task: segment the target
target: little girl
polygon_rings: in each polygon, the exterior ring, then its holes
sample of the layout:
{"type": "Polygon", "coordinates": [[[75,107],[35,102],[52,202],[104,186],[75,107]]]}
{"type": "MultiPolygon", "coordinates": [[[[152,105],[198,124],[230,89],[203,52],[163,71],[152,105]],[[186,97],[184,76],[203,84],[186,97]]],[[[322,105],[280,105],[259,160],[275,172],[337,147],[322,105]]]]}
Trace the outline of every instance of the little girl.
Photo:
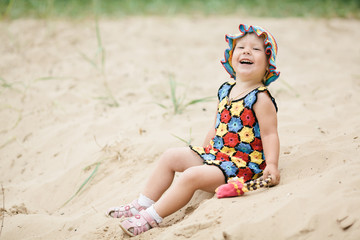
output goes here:
{"type": "Polygon", "coordinates": [[[157,226],[166,217],[185,206],[191,199],[195,191],[199,189],[209,192],[214,192],[219,187],[235,177],[242,178],[245,182],[262,176],[266,178],[270,175],[273,186],[280,182],[280,176],[278,168],[279,146],[279,139],[277,129],[277,107],[274,99],[267,88],[268,85],[279,77],[275,61],[277,50],[277,45],[273,36],[267,31],[260,27],[241,24],[239,27],[240,33],[236,35],[225,35],[230,48],[225,50],[225,59],[221,61],[226,70],[235,81],[224,82],[218,90],[218,107],[214,124],[205,139],[203,148],[194,146],[169,149],[161,156],[157,165],[138,199],[127,205],[109,209],[107,215],[115,218],[128,217],[128,219],[122,221],[120,225],[123,230],[132,237],[157,226]],[[175,172],[183,172],[177,181],[172,184],[175,172]]]}

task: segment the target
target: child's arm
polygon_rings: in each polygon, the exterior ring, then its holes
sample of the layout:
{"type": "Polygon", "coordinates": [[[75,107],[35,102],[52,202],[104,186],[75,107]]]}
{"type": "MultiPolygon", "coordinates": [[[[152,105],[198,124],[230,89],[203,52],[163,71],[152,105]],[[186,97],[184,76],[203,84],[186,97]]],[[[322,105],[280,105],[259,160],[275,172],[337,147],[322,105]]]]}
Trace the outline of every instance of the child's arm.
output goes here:
{"type": "Polygon", "coordinates": [[[216,120],[217,112],[216,110],[215,117],[214,123],[213,123],[211,128],[208,132],[204,140],[203,147],[207,147],[210,143],[210,142],[215,136],[216,131],[215,130],[216,120]]]}
{"type": "Polygon", "coordinates": [[[280,173],[278,169],[279,150],[280,146],[277,128],[277,115],[275,107],[271,99],[267,93],[262,92],[258,94],[258,98],[256,103],[254,106],[254,110],[259,123],[260,131],[266,162],[266,167],[264,171],[263,175],[265,179],[271,174],[272,180],[271,184],[276,185],[280,182],[280,173]]]}

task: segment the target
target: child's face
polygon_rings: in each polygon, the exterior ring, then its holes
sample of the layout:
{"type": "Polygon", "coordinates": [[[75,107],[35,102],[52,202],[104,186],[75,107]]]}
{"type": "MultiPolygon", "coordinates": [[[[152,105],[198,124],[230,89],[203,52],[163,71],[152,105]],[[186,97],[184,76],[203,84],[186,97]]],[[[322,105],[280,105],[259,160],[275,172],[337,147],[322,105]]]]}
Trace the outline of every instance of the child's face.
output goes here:
{"type": "Polygon", "coordinates": [[[236,74],[236,79],[240,79],[242,81],[262,81],[266,71],[268,67],[268,60],[265,51],[264,40],[253,33],[249,33],[242,37],[243,38],[238,39],[232,55],[232,66],[236,74]]]}

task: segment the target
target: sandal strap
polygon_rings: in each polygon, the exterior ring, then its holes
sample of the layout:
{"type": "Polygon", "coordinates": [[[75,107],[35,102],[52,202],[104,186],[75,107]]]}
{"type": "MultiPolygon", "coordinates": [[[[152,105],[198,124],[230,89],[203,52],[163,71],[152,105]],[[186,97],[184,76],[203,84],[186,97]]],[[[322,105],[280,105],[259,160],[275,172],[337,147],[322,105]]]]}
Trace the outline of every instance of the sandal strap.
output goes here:
{"type": "Polygon", "coordinates": [[[136,215],[132,217],[125,220],[120,223],[120,226],[128,235],[133,236],[139,235],[139,234],[144,232],[150,229],[149,224],[148,226],[146,220],[139,215],[136,215]],[[129,230],[132,229],[132,231],[129,230]]]}
{"type": "Polygon", "coordinates": [[[139,204],[137,199],[136,199],[131,202],[132,203],[128,205],[132,205],[137,211],[138,209],[139,213],[142,209],[143,210],[147,209],[139,204]]]}
{"type": "Polygon", "coordinates": [[[158,225],[154,219],[144,210],[143,209],[140,213],[132,217],[127,219],[120,223],[120,227],[129,235],[131,236],[135,236],[147,231],[152,228],[157,227],[158,225]],[[132,232],[129,230],[132,229],[132,232]]]}
{"type": "Polygon", "coordinates": [[[157,227],[158,225],[156,221],[153,217],[149,215],[147,211],[143,210],[138,213],[143,217],[152,228],[157,227]]]}
{"type": "Polygon", "coordinates": [[[124,206],[110,208],[107,213],[106,215],[108,216],[112,216],[110,215],[113,214],[112,217],[115,218],[120,218],[124,216],[125,217],[130,217],[134,215],[131,211],[131,208],[135,208],[139,213],[141,210],[145,210],[146,208],[142,206],[138,203],[137,199],[136,199],[131,202],[131,203],[124,206]]]}

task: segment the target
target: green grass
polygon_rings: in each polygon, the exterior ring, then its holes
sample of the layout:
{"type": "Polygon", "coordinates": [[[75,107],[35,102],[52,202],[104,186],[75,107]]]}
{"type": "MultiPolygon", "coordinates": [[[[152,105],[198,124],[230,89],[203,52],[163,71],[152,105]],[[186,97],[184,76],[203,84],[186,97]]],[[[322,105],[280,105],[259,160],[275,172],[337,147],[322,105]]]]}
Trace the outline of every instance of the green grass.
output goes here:
{"type": "Polygon", "coordinates": [[[238,14],[239,16],[264,17],[323,17],[360,18],[360,0],[170,0],[104,0],[100,1],[88,0],[0,0],[0,13],[3,18],[10,19],[26,17],[45,18],[83,18],[92,17],[95,15],[102,17],[120,17],[138,15],[175,15],[179,14],[194,15],[215,15],[238,14]]]}
{"type": "Polygon", "coordinates": [[[91,167],[91,166],[95,165],[95,167],[93,171],[91,173],[80,186],[76,192],[59,208],[61,208],[68,204],[68,203],[76,197],[85,186],[86,185],[94,178],[98,170],[99,166],[102,163],[100,162],[96,162],[96,163],[86,167],[84,170],[85,171],[89,170],[91,167]]]}
{"type": "MultiPolygon", "coordinates": [[[[89,56],[82,52],[79,53],[83,59],[97,69],[101,75],[102,80],[107,94],[106,96],[100,97],[97,99],[103,100],[106,104],[107,105],[111,107],[118,107],[119,105],[111,90],[107,81],[107,77],[105,69],[106,56],[106,52],[104,47],[102,43],[102,41],[99,24],[98,17],[97,13],[96,12],[95,19],[95,27],[97,43],[97,49],[96,54],[94,58],[89,57],[89,56]]],[[[96,0],[93,2],[97,3],[97,1],[96,0]]]]}
{"type": "Polygon", "coordinates": [[[12,88],[12,84],[8,82],[4,79],[1,77],[0,78],[0,86],[4,88],[12,88]]]}
{"type": "Polygon", "coordinates": [[[185,101],[186,96],[184,94],[180,96],[179,96],[177,88],[178,87],[178,83],[174,80],[174,78],[172,74],[170,74],[169,77],[170,94],[171,104],[167,105],[166,105],[156,102],[154,103],[161,107],[165,109],[170,110],[172,111],[174,115],[178,114],[182,114],[186,108],[190,106],[198,103],[210,101],[214,100],[214,97],[207,97],[196,99],[191,100],[189,101],[185,101]]]}
{"type": "Polygon", "coordinates": [[[171,134],[171,135],[182,142],[183,142],[187,145],[186,146],[192,145],[191,144],[193,140],[192,135],[191,137],[192,133],[192,129],[190,127],[189,135],[188,139],[182,138],[174,134],[171,134]]]}

